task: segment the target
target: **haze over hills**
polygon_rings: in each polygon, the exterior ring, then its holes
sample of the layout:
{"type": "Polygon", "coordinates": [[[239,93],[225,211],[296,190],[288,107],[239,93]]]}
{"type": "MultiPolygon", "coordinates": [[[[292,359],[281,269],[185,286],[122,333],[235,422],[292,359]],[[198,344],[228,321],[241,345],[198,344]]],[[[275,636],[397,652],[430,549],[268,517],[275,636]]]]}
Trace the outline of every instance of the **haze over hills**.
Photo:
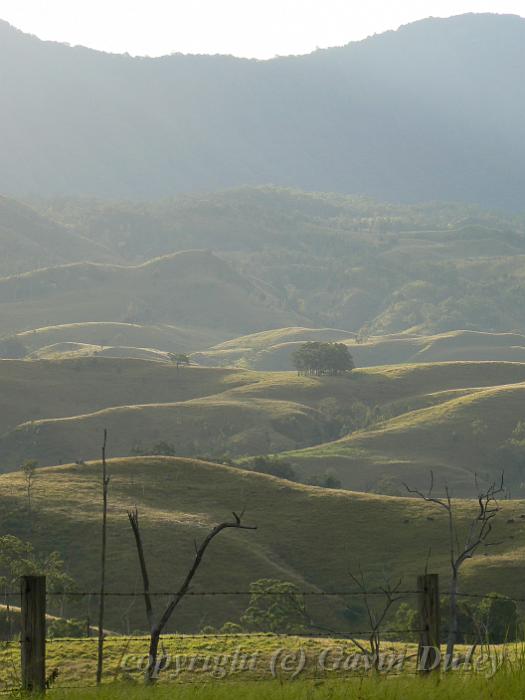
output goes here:
{"type": "MultiPolygon", "coordinates": [[[[69,245],[50,247],[68,261],[82,263],[82,267],[61,267],[0,281],[0,317],[5,325],[1,334],[70,323],[131,321],[149,326],[164,323],[217,329],[218,307],[224,316],[223,333],[215,342],[250,332],[293,325],[338,329],[371,336],[409,332],[424,335],[453,330],[525,332],[525,289],[522,271],[525,258],[525,222],[523,217],[491,212],[474,206],[437,204],[405,206],[381,203],[365,198],[260,187],[173,198],[165,201],[132,203],[83,199],[35,200],[32,215],[70,236],[69,245]],[[86,265],[84,261],[98,261],[101,249],[114,265],[86,265]],[[184,274],[171,279],[177,259],[184,274]],[[154,273],[160,275],[158,291],[150,283],[154,273]],[[159,257],[163,259],[141,268],[136,266],[159,257]],[[35,299],[44,283],[46,298],[35,299]],[[113,297],[107,302],[106,291],[111,288],[113,297]],[[138,269],[125,272],[122,265],[138,269]],[[94,248],[85,251],[85,240],[94,248]]],[[[41,255],[26,254],[23,267],[29,272],[41,265],[41,255]]],[[[6,251],[4,266],[15,272],[21,258],[6,251]]],[[[23,218],[11,235],[22,241],[27,231],[23,218]]],[[[214,344],[212,337],[208,343],[191,344],[191,350],[203,350],[214,344]]],[[[140,347],[156,347],[158,333],[150,343],[145,337],[140,347]]],[[[75,342],[78,338],[61,336],[61,340],[75,342]]]]}
{"type": "Polygon", "coordinates": [[[0,323],[5,332],[24,331],[37,328],[42,324],[48,326],[71,324],[78,322],[176,323],[188,327],[207,328],[224,337],[237,331],[273,326],[278,321],[299,320],[297,314],[280,310],[277,298],[273,298],[268,288],[259,287],[235,271],[230,265],[207,251],[187,251],[160,258],[135,267],[80,263],[44,269],[17,276],[0,278],[0,323]]]}
{"type": "Polygon", "coordinates": [[[2,253],[0,260],[0,275],[5,275],[23,272],[40,267],[46,267],[76,260],[87,259],[100,262],[115,260],[115,254],[99,243],[88,239],[37,213],[34,209],[13,200],[0,196],[0,242],[2,253]]]}
{"type": "Polygon", "coordinates": [[[54,195],[71,194],[143,198],[170,195],[176,191],[193,191],[267,182],[315,190],[364,193],[392,201],[455,200],[516,209],[523,208],[525,137],[525,89],[521,74],[525,56],[525,21],[515,16],[465,15],[444,20],[431,18],[360,42],[303,56],[256,61],[223,56],[169,56],[154,59],[105,54],[83,48],[44,42],[20,32],[5,23],[0,23],[0,191],[14,195],[54,195]]]}
{"type": "MultiPolygon", "coordinates": [[[[413,578],[431,563],[433,572],[451,572],[446,513],[407,495],[405,483],[424,491],[431,477],[438,493],[451,493],[461,541],[469,516],[479,513],[479,486],[504,477],[501,514],[494,520],[497,546],[465,562],[460,590],[518,595],[524,569],[525,500],[525,462],[525,82],[525,20],[514,16],[466,15],[445,20],[429,19],[347,46],[265,61],[177,54],[155,59],[115,55],[40,40],[0,23],[0,529],[32,543],[40,563],[55,549],[85,594],[62,601],[79,620],[91,616],[89,591],[99,584],[101,441],[109,458],[108,589],[140,590],[140,576],[126,509],[138,503],[154,589],[170,590],[208,528],[244,506],[257,533],[230,532],[199,569],[198,588],[242,591],[259,578],[275,578],[318,593],[348,588],[349,558],[376,588],[389,576],[413,578]],[[340,346],[305,348],[294,361],[294,352],[310,341],[340,346]]],[[[237,621],[248,599],[240,593],[230,600],[222,594],[210,599],[188,598],[171,629],[196,632],[205,625],[237,621]]],[[[334,594],[311,597],[319,619],[341,629],[360,616],[334,594]]],[[[130,633],[146,626],[141,607],[117,594],[106,626],[130,633]]]]}
{"type": "MultiPolygon", "coordinates": [[[[23,240],[24,231],[60,232],[70,245],[49,245],[71,262],[37,269],[40,252],[25,257],[29,272],[0,277],[0,351],[19,360],[1,361],[5,419],[0,425],[0,459],[4,470],[13,470],[30,458],[42,465],[96,458],[103,428],[111,430],[113,457],[166,449],[181,456],[234,459],[246,466],[254,456],[274,454],[292,466],[301,481],[332,471],[343,487],[396,493],[404,477],[424,487],[431,467],[464,495],[473,495],[472,471],[493,475],[519,424],[525,352],[525,229],[523,217],[498,214],[469,205],[391,205],[357,197],[263,187],[239,189],[154,202],[122,202],[72,198],[32,201],[32,207],[5,200],[5,210],[25,213],[9,220],[12,240],[23,240]],[[292,373],[292,352],[308,339],[346,343],[359,368],[348,378],[303,378],[292,373]],[[195,369],[176,369],[169,353],[190,353],[195,369]],[[180,394],[177,384],[196,381],[196,388],[180,394]],[[455,421],[462,425],[461,438],[453,438],[455,421]],[[494,405],[498,407],[498,420],[487,418],[494,405]],[[476,438],[481,425],[489,443],[476,438]],[[110,261],[93,261],[101,250],[110,261]],[[230,386],[228,376],[240,385],[230,386]]],[[[506,454],[513,493],[521,493],[524,472],[518,457],[506,454]]],[[[19,259],[8,250],[4,264],[19,259]]]]}

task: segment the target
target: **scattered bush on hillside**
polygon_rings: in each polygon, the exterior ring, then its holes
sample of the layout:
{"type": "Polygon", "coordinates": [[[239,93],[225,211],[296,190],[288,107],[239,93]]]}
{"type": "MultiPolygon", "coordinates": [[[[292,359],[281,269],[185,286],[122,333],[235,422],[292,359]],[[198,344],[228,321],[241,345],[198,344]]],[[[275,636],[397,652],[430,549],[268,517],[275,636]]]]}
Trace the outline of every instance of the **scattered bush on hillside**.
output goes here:
{"type": "Polygon", "coordinates": [[[319,376],[327,375],[332,376],[341,375],[353,370],[355,366],[353,359],[347,346],[342,343],[312,342],[307,342],[292,354],[292,363],[299,374],[319,376]]]}
{"type": "Polygon", "coordinates": [[[241,625],[233,622],[225,622],[220,629],[220,633],[230,635],[236,634],[240,634],[244,631],[241,625]]]}
{"type": "Polygon", "coordinates": [[[474,437],[478,437],[487,433],[489,429],[486,423],[482,420],[478,418],[472,422],[472,433],[474,437]]]}
{"type": "Polygon", "coordinates": [[[406,490],[399,479],[386,474],[381,477],[371,486],[366,490],[372,493],[391,496],[403,496],[406,494],[406,490]]]}
{"type": "Polygon", "coordinates": [[[303,481],[295,471],[292,465],[285,461],[274,456],[267,456],[261,455],[251,459],[248,466],[254,471],[267,474],[299,483],[304,483],[325,488],[338,489],[342,488],[342,484],[334,470],[328,469],[322,474],[318,475],[314,475],[303,481]]]}
{"type": "Polygon", "coordinates": [[[261,579],[250,584],[250,599],[247,607],[240,620],[243,628],[249,631],[258,632],[268,632],[282,634],[298,634],[305,631],[305,603],[304,598],[299,589],[294,583],[272,579],[261,579]]]}
{"type": "Polygon", "coordinates": [[[510,488],[515,488],[522,492],[525,491],[525,422],[519,420],[510,436],[501,446],[489,451],[486,462],[489,467],[497,467],[503,469],[505,473],[506,480],[510,488]]]}
{"type": "Polygon", "coordinates": [[[31,543],[12,535],[0,536],[0,585],[7,589],[15,589],[21,575],[45,575],[47,579],[47,587],[50,592],[60,591],[66,593],[59,601],[53,597],[48,605],[51,610],[55,605],[62,617],[66,594],[75,591],[76,587],[75,581],[65,570],[64,563],[58,552],[54,551],[44,556],[38,554],[31,543]]]}
{"type": "Polygon", "coordinates": [[[412,608],[408,603],[404,602],[399,605],[396,611],[393,624],[394,628],[400,630],[406,630],[403,637],[403,641],[412,642],[416,642],[419,637],[419,616],[417,610],[412,608]]]}
{"type": "Polygon", "coordinates": [[[58,618],[50,621],[47,625],[47,634],[49,638],[79,638],[87,636],[87,629],[85,621],[74,619],[66,619],[58,618]]]}
{"type": "Polygon", "coordinates": [[[305,482],[309,485],[321,487],[331,489],[342,489],[342,483],[338,477],[336,472],[332,469],[328,469],[321,475],[313,475],[305,482]]]}
{"type": "Polygon", "coordinates": [[[354,432],[368,428],[375,424],[392,417],[378,406],[371,407],[361,401],[355,401],[349,407],[343,406],[333,397],[327,397],[319,402],[318,408],[325,419],[324,427],[325,433],[325,437],[327,441],[338,439],[354,432]]]}
{"type": "Polygon", "coordinates": [[[288,463],[275,457],[265,456],[258,456],[252,459],[253,470],[257,472],[267,474],[292,481],[297,481],[297,477],[294,468],[288,463]]]}
{"type": "Polygon", "coordinates": [[[188,355],[181,353],[168,353],[168,356],[171,362],[175,363],[177,368],[179,368],[182,366],[189,366],[191,363],[190,357],[188,355]]]}
{"type": "MultiPolygon", "coordinates": [[[[522,626],[516,604],[511,598],[495,593],[490,593],[480,601],[472,600],[458,600],[458,643],[467,644],[482,644],[487,643],[498,644],[522,639],[522,626]]],[[[401,630],[409,630],[404,636],[404,641],[416,641],[418,637],[419,620],[417,610],[406,603],[401,603],[396,612],[394,624],[395,628],[401,630]]],[[[450,602],[447,597],[442,597],[440,603],[442,618],[446,621],[450,602]]],[[[442,643],[446,641],[448,631],[445,624],[441,629],[442,643]]]]}
{"type": "Polygon", "coordinates": [[[9,338],[0,339],[0,359],[22,359],[26,357],[28,353],[28,350],[24,344],[16,337],[7,337],[9,338]]]}
{"type": "Polygon", "coordinates": [[[143,448],[139,445],[134,445],[132,449],[132,454],[136,456],[176,456],[177,453],[174,445],[165,441],[161,441],[149,448],[143,448]]]}
{"type": "Polygon", "coordinates": [[[194,455],[193,458],[200,461],[211,462],[228,466],[236,467],[238,466],[229,454],[210,454],[194,455]]]}
{"type": "Polygon", "coordinates": [[[274,579],[261,579],[250,584],[250,598],[246,609],[240,618],[240,623],[226,622],[219,629],[209,625],[200,630],[204,634],[236,634],[250,632],[258,632],[280,634],[299,634],[305,632],[307,616],[304,597],[297,585],[291,582],[274,579]]]}
{"type": "Polygon", "coordinates": [[[493,643],[502,643],[513,640],[522,639],[522,627],[516,604],[513,600],[505,596],[495,593],[491,593],[483,599],[477,607],[475,618],[477,627],[479,628],[482,638],[493,643]]]}

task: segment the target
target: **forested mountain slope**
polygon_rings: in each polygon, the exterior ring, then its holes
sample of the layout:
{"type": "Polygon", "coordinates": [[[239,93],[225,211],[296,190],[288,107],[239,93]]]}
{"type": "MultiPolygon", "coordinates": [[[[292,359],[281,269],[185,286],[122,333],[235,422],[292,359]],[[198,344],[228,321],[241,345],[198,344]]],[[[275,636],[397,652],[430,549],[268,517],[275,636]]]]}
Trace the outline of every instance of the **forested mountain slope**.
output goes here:
{"type": "Polygon", "coordinates": [[[445,20],[429,19],[343,47],[317,51],[309,55],[261,61],[239,59],[228,56],[186,56],[177,54],[160,58],[134,58],[42,41],[19,32],[5,23],[0,23],[0,190],[7,194],[74,194],[141,198],[248,184],[274,183],[318,190],[364,193],[385,199],[411,201],[442,199],[479,202],[488,205],[522,209],[525,90],[522,75],[525,53],[525,21],[515,16],[465,15],[445,20]]]}

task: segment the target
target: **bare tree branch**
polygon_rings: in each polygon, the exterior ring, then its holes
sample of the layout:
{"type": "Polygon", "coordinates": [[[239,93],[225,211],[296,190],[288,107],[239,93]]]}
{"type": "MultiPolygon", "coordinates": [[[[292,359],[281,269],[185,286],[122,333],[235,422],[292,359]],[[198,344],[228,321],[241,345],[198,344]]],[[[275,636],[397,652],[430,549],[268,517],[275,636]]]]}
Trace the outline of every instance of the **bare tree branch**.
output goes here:
{"type": "Polygon", "coordinates": [[[170,600],[157,623],[154,622],[149,587],[149,579],[147,571],[139,525],[138,512],[136,508],[127,514],[134,533],[144,585],[144,595],[147,615],[150,626],[150,637],[149,660],[146,676],[146,682],[151,683],[157,679],[159,669],[157,662],[160,637],[175,610],[189,590],[191,583],[201,564],[207,548],[220,533],[227,529],[257,530],[257,526],[249,526],[242,523],[244,509],[240,515],[233,513],[234,520],[221,523],[213,528],[198,547],[194,542],[195,550],[194,560],[182,584],[179,589],[170,600]]]}
{"type": "Polygon", "coordinates": [[[100,685],[102,679],[103,663],[104,627],[105,584],[106,568],[107,525],[107,512],[108,490],[110,479],[107,473],[106,453],[107,445],[107,429],[104,429],[102,451],[102,484],[103,500],[102,523],[101,573],[98,630],[97,664],[96,679],[97,685],[100,685]]]}
{"type": "Polygon", "coordinates": [[[405,487],[409,493],[417,496],[427,502],[435,504],[443,508],[447,512],[451,574],[450,596],[449,631],[448,635],[446,663],[450,666],[458,633],[458,617],[457,600],[459,577],[460,570],[465,561],[472,558],[481,545],[490,546],[495,544],[487,541],[493,530],[492,522],[501,510],[498,497],[505,492],[503,471],[499,483],[494,481],[484,490],[480,490],[477,474],[475,474],[474,479],[478,491],[476,516],[471,520],[463,545],[460,545],[459,536],[453,505],[448,486],[445,487],[446,499],[435,498],[432,494],[434,483],[433,473],[431,471],[429,492],[425,494],[418,490],[409,488],[405,483],[405,487]]]}
{"type": "Polygon", "coordinates": [[[350,576],[361,592],[364,604],[366,609],[370,627],[370,635],[369,640],[370,654],[374,668],[379,668],[382,639],[381,636],[381,627],[387,615],[391,608],[398,600],[402,599],[403,595],[397,595],[402,583],[402,579],[399,579],[393,587],[387,580],[386,585],[380,588],[384,595],[384,603],[382,609],[377,612],[370,603],[366,583],[361,569],[359,578],[350,571],[350,576]]]}
{"type": "Polygon", "coordinates": [[[143,583],[144,598],[147,618],[150,632],[153,628],[154,623],[153,616],[153,608],[150,593],[150,588],[149,577],[144,552],[142,538],[140,530],[138,510],[135,506],[134,510],[128,510],[128,516],[135,539],[143,583]]]}

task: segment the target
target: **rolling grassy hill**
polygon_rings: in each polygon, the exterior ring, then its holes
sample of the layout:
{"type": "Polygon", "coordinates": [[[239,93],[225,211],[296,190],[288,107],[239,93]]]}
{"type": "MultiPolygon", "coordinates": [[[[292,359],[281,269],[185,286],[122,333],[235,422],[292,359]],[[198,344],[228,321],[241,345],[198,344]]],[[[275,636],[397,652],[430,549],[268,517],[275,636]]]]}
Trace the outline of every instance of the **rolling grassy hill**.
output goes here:
{"type": "Polygon", "coordinates": [[[112,406],[128,406],[136,402],[140,404],[183,401],[221,392],[243,383],[252,381],[254,375],[231,370],[196,368],[189,371],[179,370],[172,364],[134,360],[102,358],[81,358],[77,360],[45,361],[0,360],[0,431],[4,432],[22,422],[47,418],[56,418],[97,411],[112,406]]]}
{"type": "MultiPolygon", "coordinates": [[[[444,514],[417,500],[336,491],[304,486],[241,470],[200,461],[166,458],[111,459],[108,466],[111,477],[108,543],[108,591],[140,591],[141,586],[133,540],[125,510],[137,503],[140,513],[153,590],[171,590],[180,580],[193,555],[194,539],[200,540],[212,525],[230,517],[231,511],[246,508],[245,522],[259,525],[256,532],[227,532],[213,545],[197,577],[194,590],[246,590],[252,581],[265,577],[294,581],[305,590],[320,591],[352,590],[347,571],[361,566],[371,586],[378,585],[385,575],[402,576],[406,587],[412,588],[415,576],[423,571],[431,547],[430,569],[444,573],[447,569],[447,550],[444,514]]],[[[84,591],[96,590],[98,575],[100,517],[100,463],[38,469],[33,494],[33,541],[40,551],[59,550],[84,591]]],[[[502,543],[466,563],[462,590],[473,592],[497,591],[520,596],[525,559],[521,542],[525,527],[523,501],[503,502],[503,513],[495,525],[494,537],[502,543]]],[[[212,598],[189,598],[178,612],[170,629],[197,631],[203,626],[237,619],[247,602],[242,596],[220,596],[212,598]]],[[[26,537],[28,524],[24,483],[20,473],[0,475],[1,529],[26,537]]],[[[127,599],[111,598],[107,608],[107,625],[114,629],[145,629],[145,620],[141,599],[131,605],[127,599]]],[[[336,597],[314,602],[312,612],[343,624],[344,599],[336,597]]],[[[475,511],[475,502],[457,502],[461,521],[475,511]]],[[[73,601],[67,603],[66,614],[79,616],[85,610],[73,601]]]]}
{"type": "Polygon", "coordinates": [[[471,331],[451,331],[435,335],[404,334],[375,336],[359,342],[353,333],[335,329],[320,329],[295,327],[257,333],[223,342],[205,351],[194,353],[194,359],[201,364],[213,366],[233,366],[268,371],[284,371],[292,368],[292,353],[303,343],[309,341],[341,342],[347,344],[358,368],[389,364],[458,361],[525,361],[525,336],[517,333],[495,333],[471,331]]]}
{"type": "Polygon", "coordinates": [[[267,288],[263,289],[233,270],[231,266],[209,252],[189,251],[157,259],[135,267],[116,266],[82,263],[49,268],[7,278],[0,278],[0,324],[4,334],[40,328],[45,326],[104,321],[146,324],[169,323],[189,328],[207,328],[227,336],[239,332],[281,325],[297,316],[279,308],[277,300],[267,288]]]}
{"type": "MultiPolygon", "coordinates": [[[[66,343],[92,346],[95,355],[95,348],[100,351],[108,347],[146,348],[162,352],[186,353],[203,347],[224,334],[219,330],[215,331],[197,328],[179,327],[167,324],[151,326],[134,323],[102,322],[86,322],[44,327],[18,333],[14,335],[27,349],[30,353],[66,343]]],[[[54,352],[60,354],[60,348],[54,352]]]]}
{"type": "Polygon", "coordinates": [[[128,455],[138,450],[147,453],[162,443],[168,443],[179,455],[223,455],[236,456],[286,450],[297,446],[322,442],[325,435],[322,418],[316,410],[301,404],[282,400],[251,399],[244,401],[223,395],[173,404],[169,403],[125,406],[106,409],[95,413],[58,419],[40,420],[22,424],[0,439],[0,458],[5,469],[12,470],[30,458],[44,464],[52,464],[93,458],[100,450],[100,440],[105,428],[109,431],[111,452],[117,455],[128,455]]]}
{"type": "MultiPolygon", "coordinates": [[[[435,481],[443,487],[445,483],[453,484],[457,493],[472,493],[474,475],[493,475],[506,468],[505,460],[498,449],[511,439],[518,422],[525,418],[525,383],[471,390],[462,396],[446,394],[437,405],[408,411],[394,418],[381,422],[370,430],[365,430],[335,442],[283,456],[306,473],[316,472],[328,465],[334,468],[346,487],[361,490],[377,489],[381,492],[402,493],[402,481],[423,489],[428,482],[431,469],[437,476],[435,481]]],[[[515,481],[516,475],[511,473],[506,475],[515,481]]]]}
{"type": "MultiPolygon", "coordinates": [[[[398,493],[402,478],[423,487],[432,468],[441,484],[445,477],[458,494],[471,495],[474,489],[473,474],[495,475],[501,467],[499,451],[509,442],[518,422],[525,419],[521,409],[525,382],[525,363],[499,362],[455,362],[361,368],[344,377],[304,377],[292,372],[257,372],[249,370],[194,367],[177,369],[173,364],[138,360],[82,358],[51,361],[0,361],[0,463],[4,471],[16,470],[28,458],[45,465],[98,458],[103,428],[109,429],[111,456],[122,457],[159,450],[162,443],[176,454],[185,456],[241,459],[275,453],[293,465],[299,479],[304,480],[331,469],[347,489],[398,493]]],[[[515,470],[508,473],[509,487],[517,494],[523,476],[515,470]]]]}

